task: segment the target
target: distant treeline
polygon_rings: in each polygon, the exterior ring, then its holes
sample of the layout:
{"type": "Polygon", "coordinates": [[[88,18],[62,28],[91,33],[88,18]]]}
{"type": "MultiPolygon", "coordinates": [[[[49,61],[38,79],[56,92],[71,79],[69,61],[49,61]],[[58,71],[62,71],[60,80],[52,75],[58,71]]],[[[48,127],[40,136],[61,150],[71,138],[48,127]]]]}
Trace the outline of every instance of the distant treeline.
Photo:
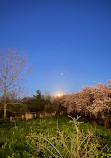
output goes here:
{"type": "MultiPolygon", "coordinates": [[[[36,93],[36,95],[34,95],[31,97],[25,97],[21,99],[18,99],[16,96],[8,94],[7,97],[7,117],[14,116],[20,116],[26,113],[26,112],[29,113],[42,113],[46,112],[50,113],[54,112],[59,113],[65,109],[64,107],[59,106],[55,103],[53,102],[54,98],[55,97],[51,97],[48,93],[46,93],[43,95],[40,90],[37,90],[36,93]]],[[[0,117],[3,118],[3,110],[4,96],[2,96],[0,100],[0,117]]]]}
{"type": "MultiPolygon", "coordinates": [[[[38,113],[49,112],[47,113],[56,112],[57,115],[61,114],[75,116],[79,115],[83,117],[86,117],[87,119],[94,120],[100,124],[104,124],[106,127],[110,127],[111,125],[111,81],[107,81],[107,84],[103,85],[104,84],[97,84],[97,86],[93,87],[86,87],[84,88],[80,91],[76,93],[64,95],[60,97],[51,97],[47,92],[45,95],[41,94],[41,91],[39,90],[36,91],[36,95],[33,95],[33,97],[25,97],[21,99],[17,99],[12,95],[7,96],[7,116],[18,116],[23,114],[27,112],[38,113]]],[[[3,117],[3,97],[1,97],[0,104],[0,116],[3,117]]]]}

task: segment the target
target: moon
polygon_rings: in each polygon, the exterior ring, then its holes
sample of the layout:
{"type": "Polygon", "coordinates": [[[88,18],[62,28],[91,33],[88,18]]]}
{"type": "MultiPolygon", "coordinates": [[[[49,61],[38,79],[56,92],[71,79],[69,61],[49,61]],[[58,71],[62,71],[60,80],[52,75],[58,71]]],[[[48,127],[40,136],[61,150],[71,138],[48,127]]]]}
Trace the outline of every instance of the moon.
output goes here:
{"type": "Polygon", "coordinates": [[[61,97],[62,95],[62,93],[57,93],[56,95],[57,97],[61,97]]]}

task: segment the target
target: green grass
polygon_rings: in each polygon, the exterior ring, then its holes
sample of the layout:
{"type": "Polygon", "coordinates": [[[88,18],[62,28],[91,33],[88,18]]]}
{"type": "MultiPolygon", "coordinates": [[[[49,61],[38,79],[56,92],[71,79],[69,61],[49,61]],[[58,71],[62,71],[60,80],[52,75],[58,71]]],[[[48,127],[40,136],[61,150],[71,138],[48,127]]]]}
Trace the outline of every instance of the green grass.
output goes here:
{"type": "Polygon", "coordinates": [[[104,127],[96,125],[91,125],[90,123],[86,123],[78,124],[78,121],[72,119],[67,117],[48,117],[44,118],[39,118],[31,120],[25,121],[21,121],[10,123],[1,123],[0,126],[0,158],[33,158],[37,157],[44,158],[42,157],[51,158],[57,157],[70,158],[88,157],[93,158],[93,157],[110,158],[111,156],[111,131],[107,129],[104,127]],[[70,124],[69,121],[73,121],[70,124]]]}

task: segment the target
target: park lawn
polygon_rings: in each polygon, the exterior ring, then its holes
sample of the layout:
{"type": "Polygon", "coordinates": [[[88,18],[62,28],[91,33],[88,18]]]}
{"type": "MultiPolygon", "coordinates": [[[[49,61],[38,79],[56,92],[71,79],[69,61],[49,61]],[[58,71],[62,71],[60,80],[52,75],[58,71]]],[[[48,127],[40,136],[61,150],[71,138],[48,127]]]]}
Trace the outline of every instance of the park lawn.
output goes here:
{"type": "Polygon", "coordinates": [[[73,119],[65,116],[56,116],[54,117],[50,117],[40,118],[29,120],[23,120],[15,122],[1,123],[0,126],[0,158],[29,158],[42,157],[40,158],[47,157],[53,158],[56,157],[70,158],[74,157],[74,152],[74,151],[78,152],[79,150],[82,154],[80,156],[79,152],[75,157],[82,157],[86,151],[86,147],[88,151],[90,147],[94,148],[90,153],[93,155],[87,154],[86,158],[87,157],[101,157],[101,158],[105,157],[110,158],[111,156],[111,131],[102,126],[96,125],[92,125],[89,123],[81,123],[79,126],[77,123],[77,130],[79,129],[80,132],[76,131],[73,124],[69,123],[69,122],[73,119]],[[78,143],[78,145],[82,144],[80,149],[79,146],[74,146],[74,143],[73,146],[74,147],[71,151],[71,138],[73,139],[74,134],[76,135],[80,135],[79,137],[75,137],[75,143],[78,143]],[[96,150],[95,148],[94,143],[98,144],[97,145],[96,150]],[[90,133],[91,136],[86,137],[90,133]],[[67,144],[68,149],[65,149],[67,144]],[[89,142],[86,140],[90,138],[89,142]],[[80,142],[84,141],[84,143],[83,144],[80,142]],[[89,143],[87,146],[85,144],[89,143]],[[96,156],[94,155],[96,152],[96,156]],[[98,140],[98,142],[95,141],[98,140]],[[46,150],[48,149],[49,151],[46,150]],[[67,150],[67,155],[66,153],[67,150]]]}

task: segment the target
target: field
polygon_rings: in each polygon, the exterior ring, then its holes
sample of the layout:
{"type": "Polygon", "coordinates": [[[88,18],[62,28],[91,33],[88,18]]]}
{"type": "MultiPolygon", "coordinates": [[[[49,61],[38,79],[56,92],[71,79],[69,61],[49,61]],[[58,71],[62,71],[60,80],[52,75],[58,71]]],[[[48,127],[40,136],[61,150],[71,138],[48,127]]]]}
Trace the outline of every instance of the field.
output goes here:
{"type": "Polygon", "coordinates": [[[1,123],[0,126],[0,158],[46,158],[81,158],[89,158],[87,157],[94,158],[92,157],[110,158],[111,156],[111,130],[107,129],[104,127],[96,125],[92,125],[89,123],[82,123],[78,121],[81,119],[77,118],[77,119],[69,117],[63,116],[65,117],[56,116],[58,117],[53,117],[39,118],[31,120],[25,121],[25,120],[9,123],[1,123]]]}

